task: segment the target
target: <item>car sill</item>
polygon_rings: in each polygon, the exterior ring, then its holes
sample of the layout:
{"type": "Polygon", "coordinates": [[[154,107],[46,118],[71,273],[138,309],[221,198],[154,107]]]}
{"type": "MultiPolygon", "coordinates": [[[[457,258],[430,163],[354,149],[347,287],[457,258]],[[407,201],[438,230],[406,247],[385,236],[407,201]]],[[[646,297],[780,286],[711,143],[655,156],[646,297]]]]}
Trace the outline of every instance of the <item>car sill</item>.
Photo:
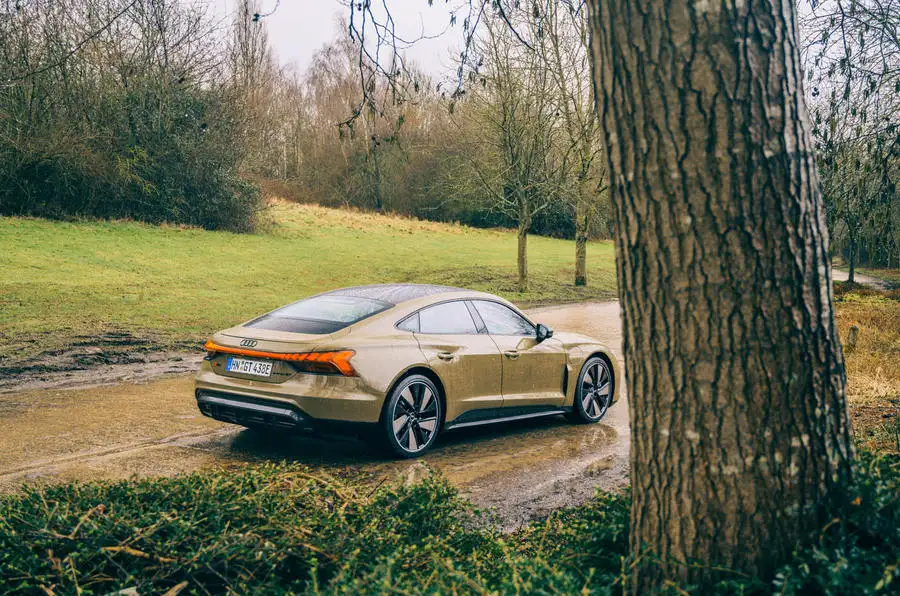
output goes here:
{"type": "Polygon", "coordinates": [[[561,408],[554,410],[524,414],[469,422],[455,423],[448,423],[445,429],[450,430],[506,422],[517,421],[541,417],[565,414],[568,410],[561,408]]]}

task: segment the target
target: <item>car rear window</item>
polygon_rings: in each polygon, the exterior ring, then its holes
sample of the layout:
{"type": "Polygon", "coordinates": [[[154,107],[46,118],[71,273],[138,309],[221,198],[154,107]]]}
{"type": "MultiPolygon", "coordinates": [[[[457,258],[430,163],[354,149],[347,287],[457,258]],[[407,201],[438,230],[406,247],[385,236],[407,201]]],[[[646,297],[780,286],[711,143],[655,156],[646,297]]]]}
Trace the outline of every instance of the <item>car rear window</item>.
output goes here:
{"type": "Polygon", "coordinates": [[[381,301],[372,299],[337,295],[320,295],[294,303],[262,316],[246,324],[246,327],[310,334],[326,334],[335,332],[368,317],[388,309],[394,305],[381,301]]]}

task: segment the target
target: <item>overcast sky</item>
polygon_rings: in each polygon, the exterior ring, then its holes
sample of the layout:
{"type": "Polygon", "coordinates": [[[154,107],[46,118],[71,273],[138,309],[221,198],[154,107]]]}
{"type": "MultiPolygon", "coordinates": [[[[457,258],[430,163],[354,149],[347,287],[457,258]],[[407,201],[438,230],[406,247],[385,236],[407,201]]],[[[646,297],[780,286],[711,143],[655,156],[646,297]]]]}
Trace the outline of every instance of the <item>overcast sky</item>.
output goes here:
{"type": "MultiPolygon", "coordinates": [[[[338,0],[278,0],[260,0],[262,12],[267,12],[278,6],[274,13],[265,19],[272,47],[282,64],[294,63],[302,73],[306,70],[314,53],[339,34],[346,35],[346,31],[339,29],[339,18],[348,16],[348,8],[338,0]]],[[[436,79],[455,70],[451,58],[454,49],[460,46],[462,34],[461,25],[466,9],[460,9],[457,25],[448,29],[451,11],[463,4],[458,0],[435,0],[430,8],[427,0],[386,0],[397,26],[398,35],[411,39],[423,36],[436,36],[446,29],[446,33],[435,39],[422,39],[404,53],[430,75],[436,79]]],[[[218,16],[225,17],[233,13],[238,0],[210,0],[218,16]]]]}

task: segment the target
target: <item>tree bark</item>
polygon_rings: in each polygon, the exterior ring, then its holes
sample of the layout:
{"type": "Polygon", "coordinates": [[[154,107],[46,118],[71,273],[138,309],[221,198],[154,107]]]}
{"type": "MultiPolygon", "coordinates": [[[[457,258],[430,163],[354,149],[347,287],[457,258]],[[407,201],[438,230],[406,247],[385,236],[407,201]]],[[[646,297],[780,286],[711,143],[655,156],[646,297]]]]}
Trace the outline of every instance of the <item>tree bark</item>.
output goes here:
{"type": "Polygon", "coordinates": [[[828,240],[802,91],[793,0],[743,0],[645,3],[634,0],[589,0],[596,97],[605,135],[616,221],[616,248],[632,438],[631,467],[632,494],[631,549],[640,559],[632,577],[634,593],[652,593],[668,578],[693,583],[708,591],[724,567],[768,580],[796,546],[815,532],[851,477],[853,453],[845,399],[843,361],[833,316],[828,240]]]}
{"type": "Polygon", "coordinates": [[[586,249],[588,237],[588,215],[586,201],[580,193],[575,208],[575,277],[574,282],[575,286],[583,286],[587,285],[586,272],[586,249]]]}
{"type": "Polygon", "coordinates": [[[857,240],[855,234],[851,233],[849,237],[848,248],[848,258],[849,264],[848,283],[853,284],[855,281],[855,266],[857,254],[857,240]]]}

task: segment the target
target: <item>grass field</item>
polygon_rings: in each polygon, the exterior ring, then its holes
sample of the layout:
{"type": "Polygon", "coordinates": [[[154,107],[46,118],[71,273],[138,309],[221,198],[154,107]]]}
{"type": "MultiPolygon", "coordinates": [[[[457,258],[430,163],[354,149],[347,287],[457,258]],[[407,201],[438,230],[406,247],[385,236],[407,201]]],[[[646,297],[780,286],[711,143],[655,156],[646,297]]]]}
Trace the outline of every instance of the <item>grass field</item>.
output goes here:
{"type": "Polygon", "coordinates": [[[897,372],[900,368],[900,290],[884,291],[849,286],[843,283],[835,283],[836,315],[840,336],[844,344],[844,354],[847,379],[847,391],[854,431],[857,438],[869,448],[884,452],[900,453],[900,376],[897,372]],[[847,342],[851,327],[858,327],[857,342],[851,347],[847,342]]]}
{"type": "Polygon", "coordinates": [[[125,222],[56,222],[34,219],[0,218],[0,368],[95,338],[125,343],[138,336],[160,347],[194,345],[213,331],[314,293],[348,285],[393,282],[414,282],[456,285],[497,293],[518,303],[533,304],[615,297],[615,269],[612,243],[593,243],[588,247],[589,287],[574,288],[574,243],[541,237],[529,238],[530,292],[516,292],[516,241],[514,233],[277,202],[268,213],[271,223],[265,233],[244,235],[125,222]]]}

